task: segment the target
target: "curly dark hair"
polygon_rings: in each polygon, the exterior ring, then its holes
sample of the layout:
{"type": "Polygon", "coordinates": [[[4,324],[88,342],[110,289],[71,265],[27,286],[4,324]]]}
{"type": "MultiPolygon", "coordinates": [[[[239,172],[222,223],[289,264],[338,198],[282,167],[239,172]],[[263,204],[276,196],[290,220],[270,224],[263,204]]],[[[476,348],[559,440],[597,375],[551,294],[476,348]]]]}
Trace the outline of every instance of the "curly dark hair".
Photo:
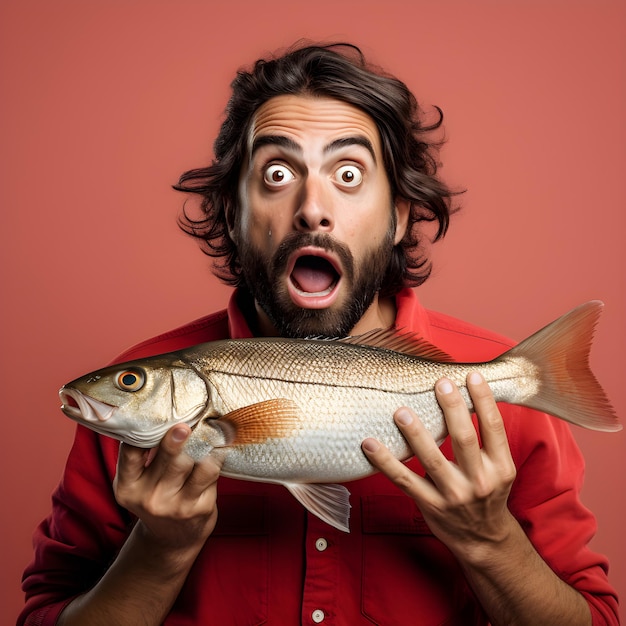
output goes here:
{"type": "Polygon", "coordinates": [[[213,272],[223,281],[234,286],[244,285],[237,247],[228,234],[228,223],[233,224],[238,205],[238,180],[246,154],[248,136],[255,112],[267,101],[279,95],[309,95],[330,97],[358,107],[373,119],[380,133],[384,164],[393,196],[408,199],[411,207],[407,234],[395,248],[380,294],[384,296],[394,295],[404,286],[417,286],[427,279],[431,271],[431,262],[418,226],[420,222],[438,222],[433,242],[445,236],[452,211],[451,200],[456,193],[436,177],[438,166],[438,150],[442,142],[429,141],[428,137],[442,125],[443,113],[437,106],[437,122],[426,126],[416,99],[403,82],[368,63],[360,49],[349,42],[317,45],[301,45],[276,58],[258,60],[250,70],[240,70],[231,85],[232,94],[226,109],[226,116],[214,145],[214,160],[210,166],[191,170],[182,174],[174,189],[201,196],[201,216],[193,219],[185,208],[179,220],[180,227],[188,234],[201,240],[202,252],[222,261],[214,264],[213,272]]]}

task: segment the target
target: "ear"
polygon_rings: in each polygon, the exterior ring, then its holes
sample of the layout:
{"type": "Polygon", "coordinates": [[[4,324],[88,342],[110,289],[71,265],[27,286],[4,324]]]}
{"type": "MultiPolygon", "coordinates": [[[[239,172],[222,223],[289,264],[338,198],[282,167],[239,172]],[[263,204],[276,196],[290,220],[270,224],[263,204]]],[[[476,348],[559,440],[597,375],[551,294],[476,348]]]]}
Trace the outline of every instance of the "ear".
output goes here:
{"type": "Polygon", "coordinates": [[[399,244],[404,237],[407,231],[411,205],[410,201],[404,198],[396,197],[394,201],[394,209],[396,213],[396,230],[394,242],[395,245],[399,244]]]}
{"type": "Polygon", "coordinates": [[[236,223],[235,212],[233,209],[232,203],[228,202],[225,207],[224,210],[225,219],[227,227],[228,234],[233,243],[237,244],[237,227],[236,223]]]}

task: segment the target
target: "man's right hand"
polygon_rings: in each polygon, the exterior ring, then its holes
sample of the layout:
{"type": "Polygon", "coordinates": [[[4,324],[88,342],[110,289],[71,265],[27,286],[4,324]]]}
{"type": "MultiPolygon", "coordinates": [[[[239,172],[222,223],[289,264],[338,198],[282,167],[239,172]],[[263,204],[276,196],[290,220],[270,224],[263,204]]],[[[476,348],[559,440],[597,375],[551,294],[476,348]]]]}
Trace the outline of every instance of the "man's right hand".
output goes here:
{"type": "Polygon", "coordinates": [[[220,465],[209,456],[197,463],[183,450],[192,430],[186,424],[177,424],[167,432],[158,448],[149,451],[121,443],[116,476],[113,485],[117,502],[139,518],[147,533],[156,544],[164,549],[199,549],[213,531],[217,518],[216,496],[220,465]]]}
{"type": "Polygon", "coordinates": [[[116,476],[113,484],[116,500],[137,517],[138,521],[117,557],[103,577],[90,591],[74,599],[63,611],[58,621],[59,625],[70,626],[88,624],[95,626],[138,623],[157,626],[162,623],[175,601],[194,562],[217,521],[216,494],[220,465],[210,456],[197,463],[183,450],[191,431],[187,425],[178,424],[168,431],[157,449],[145,450],[121,443],[116,476]]]}

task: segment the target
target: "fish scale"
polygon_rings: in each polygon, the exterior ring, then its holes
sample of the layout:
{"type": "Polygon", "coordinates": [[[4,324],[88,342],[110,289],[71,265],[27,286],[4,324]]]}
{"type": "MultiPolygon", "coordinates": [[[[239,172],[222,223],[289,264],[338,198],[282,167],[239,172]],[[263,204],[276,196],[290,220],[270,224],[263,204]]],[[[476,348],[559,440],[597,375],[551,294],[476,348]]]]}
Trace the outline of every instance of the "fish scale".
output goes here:
{"type": "MultiPolygon", "coordinates": [[[[265,480],[279,482],[292,478],[305,482],[342,482],[370,474],[373,469],[361,451],[360,444],[366,437],[374,437],[384,443],[397,458],[406,459],[412,454],[392,418],[395,409],[401,406],[409,406],[418,413],[437,441],[441,441],[445,434],[441,413],[432,389],[418,390],[412,393],[390,392],[372,387],[360,387],[358,395],[343,386],[331,387],[317,383],[307,383],[284,380],[282,371],[279,379],[274,378],[274,373],[263,379],[220,372],[211,374],[208,379],[220,397],[230,397],[229,412],[244,406],[261,403],[274,397],[290,399],[301,409],[293,421],[296,432],[286,436],[257,443],[253,446],[233,444],[224,459],[222,474],[232,476],[249,475],[258,470],[259,457],[266,459],[263,474],[265,480]]],[[[201,458],[212,451],[211,438],[206,431],[220,427],[219,421],[208,420],[196,427],[189,445],[195,457],[201,458]]],[[[318,373],[312,373],[306,378],[316,380],[318,373]]],[[[433,371],[433,386],[438,375],[433,371]]],[[[446,370],[445,365],[437,365],[440,370],[446,370]]]]}

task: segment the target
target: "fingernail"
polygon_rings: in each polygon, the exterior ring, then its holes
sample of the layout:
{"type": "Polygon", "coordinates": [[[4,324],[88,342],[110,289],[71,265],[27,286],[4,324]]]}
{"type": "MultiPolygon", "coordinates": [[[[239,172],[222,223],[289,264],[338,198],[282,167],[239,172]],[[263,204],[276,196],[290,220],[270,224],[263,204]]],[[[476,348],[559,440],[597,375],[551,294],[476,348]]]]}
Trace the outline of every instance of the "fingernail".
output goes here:
{"type": "Polygon", "coordinates": [[[440,393],[446,395],[452,392],[453,390],[453,386],[452,384],[449,380],[445,379],[438,383],[437,388],[440,393]]]}
{"type": "Polygon", "coordinates": [[[402,425],[408,425],[412,423],[413,417],[409,411],[405,409],[401,409],[396,412],[395,416],[396,422],[402,425]]]}
{"type": "Polygon", "coordinates": [[[479,384],[483,382],[483,378],[481,374],[478,372],[473,372],[468,376],[468,381],[473,384],[479,384]]]}
{"type": "Polygon", "coordinates": [[[145,468],[149,467],[152,462],[154,459],[157,453],[158,448],[153,448],[146,450],[146,451],[144,455],[144,466],[145,468]]]}
{"type": "Polygon", "coordinates": [[[172,436],[172,440],[177,443],[178,443],[182,442],[186,440],[188,436],[188,432],[186,429],[178,428],[173,431],[172,436]]]}
{"type": "Polygon", "coordinates": [[[376,440],[372,438],[368,438],[363,441],[362,446],[364,450],[371,453],[375,452],[379,449],[380,445],[379,444],[376,440]]]}

